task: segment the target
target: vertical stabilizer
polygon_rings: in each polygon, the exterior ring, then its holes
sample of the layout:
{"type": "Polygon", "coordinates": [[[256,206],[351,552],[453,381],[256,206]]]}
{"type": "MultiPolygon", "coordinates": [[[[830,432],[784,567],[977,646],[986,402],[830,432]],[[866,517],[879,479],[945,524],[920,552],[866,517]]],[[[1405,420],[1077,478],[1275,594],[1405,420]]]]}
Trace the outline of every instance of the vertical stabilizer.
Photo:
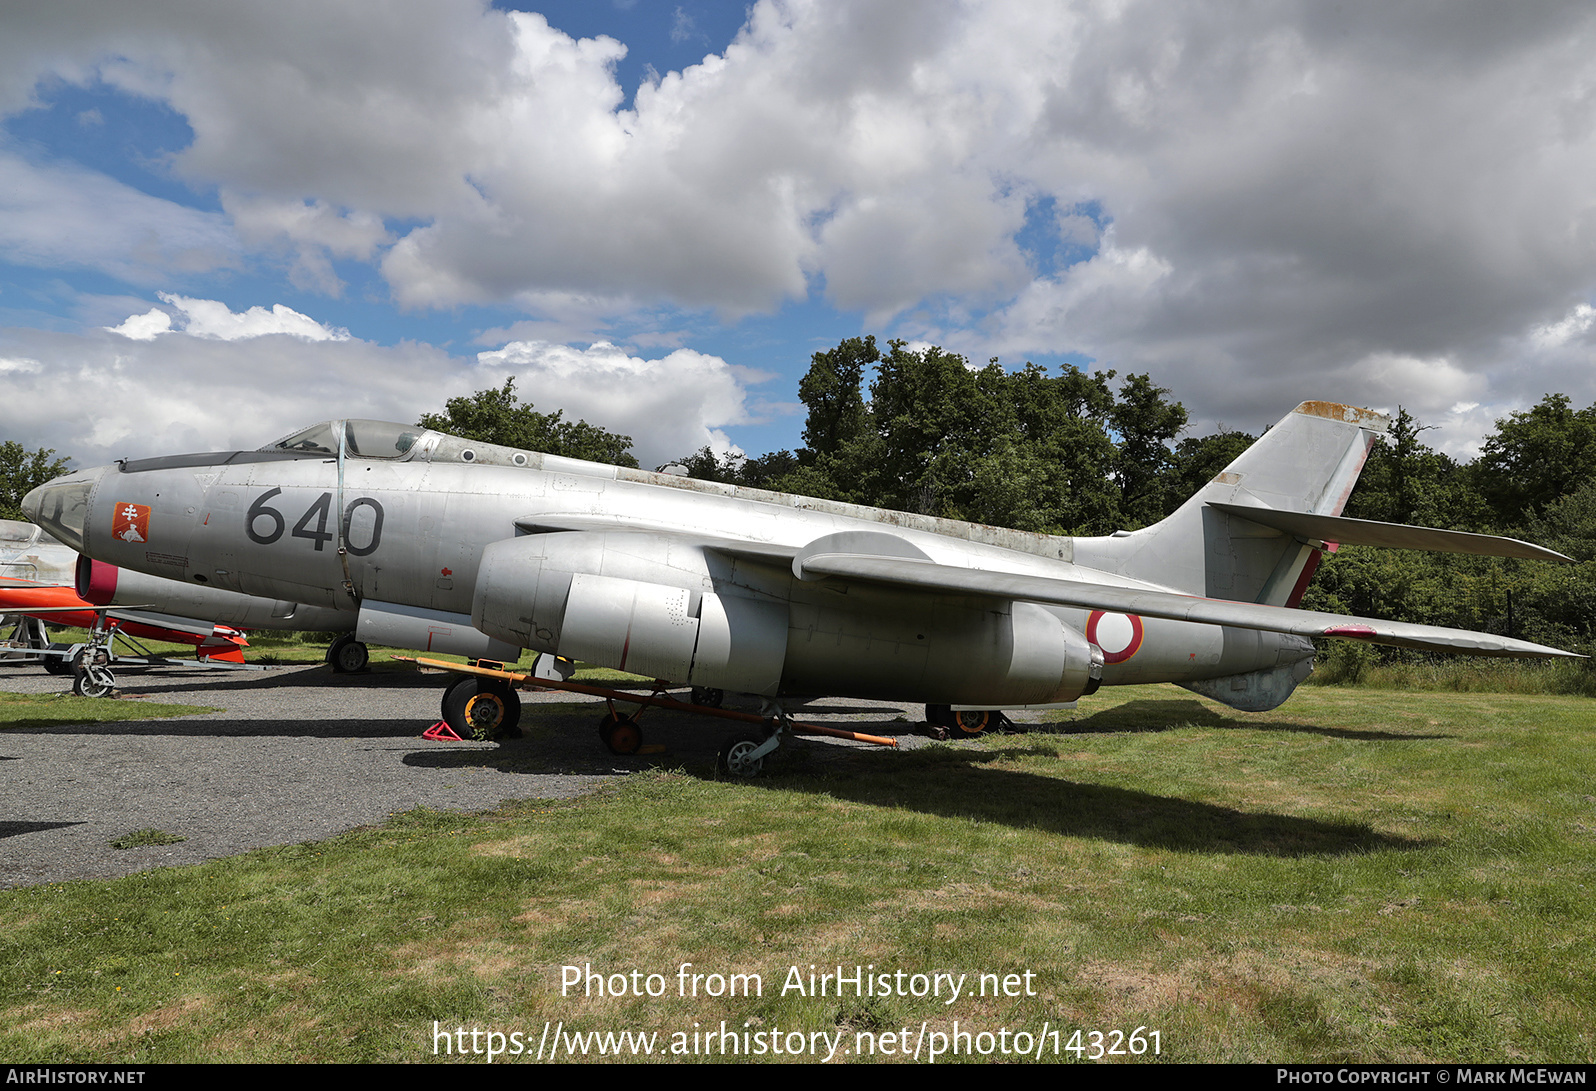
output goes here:
{"type": "Polygon", "coordinates": [[[1390,419],[1373,411],[1326,402],[1310,401],[1300,404],[1169,517],[1149,528],[1108,538],[1076,539],[1075,561],[1187,592],[1215,598],[1295,606],[1319,560],[1318,550],[1298,538],[1208,506],[1213,502],[1259,506],[1322,515],[1340,515],[1375,440],[1386,431],[1390,419]]]}

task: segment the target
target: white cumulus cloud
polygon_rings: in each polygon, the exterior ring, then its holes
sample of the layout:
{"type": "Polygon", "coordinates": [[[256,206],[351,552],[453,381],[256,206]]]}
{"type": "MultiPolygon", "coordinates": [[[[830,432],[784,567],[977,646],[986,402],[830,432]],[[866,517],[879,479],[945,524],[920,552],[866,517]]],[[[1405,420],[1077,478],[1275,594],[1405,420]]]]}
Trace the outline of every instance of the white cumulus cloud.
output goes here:
{"type": "MultiPolygon", "coordinates": [[[[20,111],[48,80],[107,85],[170,106],[194,132],[170,170],[222,204],[220,214],[161,202],[93,172],[0,155],[0,249],[15,262],[94,268],[137,284],[173,285],[173,272],[230,268],[256,252],[285,255],[295,284],[338,292],[334,261],[369,263],[404,307],[493,303],[558,326],[566,300],[603,319],[668,304],[736,317],[816,295],[905,335],[969,353],[1086,354],[1121,372],[1150,371],[1203,420],[1260,427],[1305,396],[1452,406],[1459,383],[1482,408],[1528,404],[1559,384],[1583,404],[1596,399],[1583,307],[1596,303],[1596,17],[1588,5],[1190,4],[1138,0],[1065,6],[946,0],[759,0],[739,36],[719,54],[630,91],[615,80],[626,42],[574,38],[536,13],[503,11],[476,0],[413,0],[400,10],[374,3],[253,5],[154,0],[23,0],[8,7],[0,51],[0,112],[20,111]],[[1087,261],[1063,267],[1021,236],[1087,249],[1087,261]],[[1370,372],[1369,360],[1447,362],[1370,372]]],[[[171,304],[192,339],[246,329],[317,335],[290,313],[193,314],[171,304]]],[[[732,410],[685,414],[687,436],[711,439],[732,410]]]]}
{"type": "MultiPolygon", "coordinates": [[[[0,435],[32,447],[52,447],[86,465],[108,460],[189,451],[255,448],[317,420],[347,416],[413,422],[423,413],[442,411],[446,399],[501,385],[515,375],[519,393],[538,408],[634,437],[635,456],[649,468],[707,445],[729,449],[722,427],[745,420],[746,386],[768,377],[732,367],[718,357],[683,349],[654,360],[631,355],[607,343],[583,349],[521,341],[475,357],[452,356],[440,349],[409,342],[388,347],[346,336],[280,337],[277,314],[260,308],[255,333],[239,334],[251,318],[212,304],[223,336],[198,336],[176,331],[138,341],[114,329],[81,334],[13,328],[0,330],[0,373],[6,376],[6,397],[0,401],[0,435]]],[[[182,297],[162,297],[193,325],[210,310],[182,297]]]]}
{"type": "Polygon", "coordinates": [[[226,341],[242,340],[277,334],[287,335],[309,341],[342,341],[351,339],[346,329],[329,327],[282,304],[276,304],[269,310],[261,306],[254,306],[243,312],[233,312],[222,302],[181,296],[161,291],[157,296],[177,313],[179,324],[174,324],[172,314],[157,307],[144,314],[131,316],[117,326],[104,328],[135,341],[152,341],[163,334],[180,332],[196,338],[226,341]]]}
{"type": "Polygon", "coordinates": [[[681,348],[655,360],[630,355],[610,343],[599,342],[582,351],[565,345],[520,341],[477,355],[479,366],[496,383],[513,374],[523,398],[534,403],[540,411],[565,409],[567,419],[582,419],[634,438],[639,461],[648,469],[707,446],[724,455],[732,445],[721,428],[746,421],[744,377],[719,357],[681,348]]]}

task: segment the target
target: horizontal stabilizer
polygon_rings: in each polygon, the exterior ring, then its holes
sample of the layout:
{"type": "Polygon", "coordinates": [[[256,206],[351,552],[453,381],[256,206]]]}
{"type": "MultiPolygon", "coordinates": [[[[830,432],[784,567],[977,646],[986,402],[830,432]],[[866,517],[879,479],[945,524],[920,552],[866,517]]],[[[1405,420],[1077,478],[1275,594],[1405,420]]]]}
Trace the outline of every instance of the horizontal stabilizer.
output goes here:
{"type": "Polygon", "coordinates": [[[1296,512],[1268,507],[1209,501],[1208,506],[1271,528],[1306,539],[1344,544],[1522,558],[1573,563],[1573,558],[1540,546],[1505,537],[1325,515],[1296,512]]]}
{"type": "Polygon", "coordinates": [[[800,579],[840,578],[940,592],[1033,602],[1190,622],[1285,633],[1308,637],[1332,637],[1427,650],[1502,657],[1545,658],[1584,658],[1574,653],[1511,638],[1464,630],[1192,596],[1172,592],[948,566],[910,558],[830,552],[803,557],[794,566],[800,579]]]}

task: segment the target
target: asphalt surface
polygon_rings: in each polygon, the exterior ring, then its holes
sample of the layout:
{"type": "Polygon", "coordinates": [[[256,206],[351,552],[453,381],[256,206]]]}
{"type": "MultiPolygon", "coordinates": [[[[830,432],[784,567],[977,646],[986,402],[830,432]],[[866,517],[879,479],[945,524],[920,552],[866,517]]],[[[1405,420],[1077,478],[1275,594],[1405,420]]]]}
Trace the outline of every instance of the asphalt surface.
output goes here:
{"type": "MultiPolygon", "coordinates": [[[[152,867],[189,864],[267,846],[318,840],[419,807],[470,812],[490,809],[509,799],[569,798],[630,773],[658,766],[707,770],[736,723],[651,709],[642,720],[646,753],[616,758],[602,746],[595,729],[604,706],[598,698],[551,692],[523,695],[522,740],[505,743],[428,741],[419,734],[438,719],[441,691],[452,676],[386,668],[358,675],[336,675],[323,665],[242,672],[185,668],[119,675],[119,700],[189,704],[221,709],[185,717],[0,729],[0,887],[119,876],[152,867]],[[114,849],[111,840],[142,829],[158,829],[187,839],[170,845],[114,849]]],[[[913,727],[924,711],[912,706],[827,700],[805,706],[798,719],[872,733],[903,734],[901,746],[920,745],[913,727]]],[[[0,666],[0,691],[26,693],[69,692],[71,679],[48,675],[36,666],[0,666]]],[[[841,758],[859,743],[804,740],[799,745],[841,758]]]]}

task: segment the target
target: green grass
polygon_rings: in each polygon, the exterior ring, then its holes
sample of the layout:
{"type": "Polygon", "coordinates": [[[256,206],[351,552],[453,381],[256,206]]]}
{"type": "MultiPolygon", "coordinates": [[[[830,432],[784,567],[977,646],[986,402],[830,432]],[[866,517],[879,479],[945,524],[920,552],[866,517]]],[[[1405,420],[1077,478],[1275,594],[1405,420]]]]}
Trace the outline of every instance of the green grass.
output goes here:
{"type": "Polygon", "coordinates": [[[1570,660],[1519,660],[1502,658],[1432,655],[1398,649],[1378,648],[1349,641],[1326,641],[1307,684],[1466,693],[1504,693],[1596,697],[1596,659],[1570,660]]]}
{"type": "Polygon", "coordinates": [[[1192,1061],[1596,1061],[1596,748],[1587,701],[1314,687],[1272,714],[1242,716],[1165,686],[1100,693],[1049,731],[904,752],[859,751],[820,763],[794,753],[776,778],[729,784],[696,769],[635,774],[610,790],[569,802],[512,804],[486,816],[417,811],[331,840],[98,883],[49,884],[0,894],[0,1054],[13,1061],[412,1061],[433,1059],[433,1027],[522,1032],[535,1045],[547,1019],[570,1031],[719,1029],[827,1032],[913,1028],[981,1030],[1158,1030],[1164,1059],[1192,1061]],[[875,972],[1031,974],[1035,995],[936,998],[779,995],[791,967],[875,965],[875,972]],[[663,975],[664,998],[560,996],[562,966],[663,975]],[[677,997],[675,973],[685,961],[697,972],[762,974],[764,997],[677,997]]]}
{"type": "Polygon", "coordinates": [[[166,845],[184,842],[188,838],[153,828],[147,828],[131,832],[109,841],[110,846],[119,850],[141,847],[166,845]]]}
{"type": "Polygon", "coordinates": [[[120,699],[79,697],[69,693],[31,695],[0,692],[0,729],[49,727],[90,722],[116,722],[141,719],[161,719],[219,711],[214,707],[166,703],[143,700],[131,695],[120,699]]]}

